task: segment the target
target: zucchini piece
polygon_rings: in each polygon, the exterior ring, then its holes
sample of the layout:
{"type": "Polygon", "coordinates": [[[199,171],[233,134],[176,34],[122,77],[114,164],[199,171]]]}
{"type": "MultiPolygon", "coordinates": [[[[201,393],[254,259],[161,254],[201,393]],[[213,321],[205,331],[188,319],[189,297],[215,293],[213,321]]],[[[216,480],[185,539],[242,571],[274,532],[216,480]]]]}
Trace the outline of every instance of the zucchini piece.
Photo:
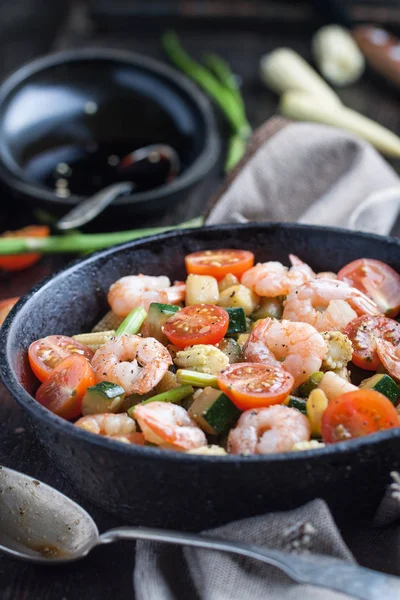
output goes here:
{"type": "Polygon", "coordinates": [[[177,312],[180,308],[178,306],[159,303],[151,303],[149,307],[147,318],[148,332],[148,337],[153,337],[165,345],[169,343],[169,341],[163,332],[162,328],[167,319],[177,312]]]}
{"type": "Polygon", "coordinates": [[[239,417],[241,412],[223,392],[210,387],[207,387],[196,395],[193,402],[188,411],[189,415],[191,416],[203,431],[211,435],[218,435],[223,434],[231,428],[239,417]]]}
{"type": "Polygon", "coordinates": [[[123,403],[125,396],[125,390],[120,386],[110,382],[104,381],[93,386],[87,388],[82,403],[82,414],[84,415],[108,413],[117,413],[120,409],[123,403]]]}
{"type": "Polygon", "coordinates": [[[294,408],[300,411],[301,413],[306,415],[307,411],[306,406],[307,402],[305,399],[290,395],[284,400],[283,404],[291,408],[294,408]]]}
{"type": "Polygon", "coordinates": [[[229,322],[228,329],[226,333],[227,336],[238,333],[242,333],[246,332],[247,328],[246,317],[244,309],[241,307],[228,307],[224,309],[228,312],[229,318],[229,322]]]}
{"type": "Polygon", "coordinates": [[[312,374],[299,388],[299,392],[302,397],[307,398],[314,389],[318,388],[318,387],[324,376],[324,372],[319,371],[312,374]]]}
{"type": "Polygon", "coordinates": [[[260,301],[259,306],[256,310],[251,316],[254,320],[269,318],[281,319],[283,312],[283,297],[269,298],[261,298],[260,301]]]}
{"type": "Polygon", "coordinates": [[[400,394],[400,390],[396,383],[389,375],[385,374],[380,374],[378,373],[373,376],[362,381],[359,385],[360,389],[369,389],[374,390],[379,392],[388,398],[392,403],[392,404],[397,405],[399,398],[400,394]]]}
{"type": "Polygon", "coordinates": [[[230,364],[231,364],[243,361],[243,356],[242,349],[237,342],[232,338],[227,337],[222,339],[217,346],[228,358],[230,364]]]}

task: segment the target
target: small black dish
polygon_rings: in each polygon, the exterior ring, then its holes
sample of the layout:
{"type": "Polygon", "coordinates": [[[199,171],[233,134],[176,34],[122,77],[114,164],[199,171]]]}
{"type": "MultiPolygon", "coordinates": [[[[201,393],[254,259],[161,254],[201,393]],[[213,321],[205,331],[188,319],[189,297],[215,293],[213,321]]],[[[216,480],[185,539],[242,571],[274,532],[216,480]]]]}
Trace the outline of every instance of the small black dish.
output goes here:
{"type": "Polygon", "coordinates": [[[38,385],[29,367],[26,350],[31,342],[44,336],[57,333],[71,335],[88,330],[107,310],[106,297],[109,285],[122,276],[139,272],[155,275],[168,275],[173,279],[185,278],[184,257],[187,253],[210,248],[245,248],[254,252],[257,261],[278,260],[287,263],[287,253],[292,251],[317,270],[335,271],[355,258],[370,257],[381,260],[400,270],[400,240],[336,229],[290,224],[233,224],[165,234],[116,246],[77,262],[35,287],[17,304],[1,328],[0,343],[0,375],[9,391],[23,409],[45,449],[81,493],[127,522],[151,526],[199,530],[236,519],[275,510],[289,510],[318,497],[327,501],[335,517],[341,520],[356,521],[372,515],[390,479],[390,472],[400,469],[400,427],[315,450],[262,456],[200,456],[123,444],[89,433],[58,417],[36,402],[32,396],[38,385]]]}
{"type": "Polygon", "coordinates": [[[107,211],[105,216],[155,212],[187,198],[190,191],[206,177],[216,164],[220,145],[212,108],[207,98],[184,76],[165,65],[147,57],[120,50],[84,49],[50,55],[29,63],[8,78],[0,88],[0,178],[13,193],[32,207],[40,207],[57,214],[64,213],[88,195],[108,185],[115,172],[118,158],[138,148],[155,143],[168,143],[178,152],[183,170],[176,179],[167,184],[117,199],[107,211]]]}

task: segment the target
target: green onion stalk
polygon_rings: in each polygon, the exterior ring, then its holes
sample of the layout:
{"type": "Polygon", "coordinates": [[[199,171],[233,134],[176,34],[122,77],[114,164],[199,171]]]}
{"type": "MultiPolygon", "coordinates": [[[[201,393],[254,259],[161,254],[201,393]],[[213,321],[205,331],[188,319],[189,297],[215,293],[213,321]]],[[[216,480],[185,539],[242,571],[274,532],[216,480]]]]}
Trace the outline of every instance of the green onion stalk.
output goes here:
{"type": "Polygon", "coordinates": [[[128,414],[132,417],[134,417],[134,412],[137,407],[141,405],[147,404],[153,402],[157,402],[178,403],[182,400],[194,393],[194,388],[190,385],[184,385],[172,389],[154,396],[135,405],[128,410],[128,414]]]}
{"type": "Polygon", "coordinates": [[[117,336],[125,334],[129,334],[134,335],[138,333],[145,320],[146,320],[147,314],[146,310],[142,307],[135,307],[126,317],[122,322],[116,331],[115,335],[117,336]]]}
{"type": "Polygon", "coordinates": [[[216,375],[209,374],[185,369],[178,369],[176,375],[178,383],[182,385],[191,385],[195,387],[204,387],[209,386],[218,389],[218,379],[216,375]]]}
{"type": "Polygon", "coordinates": [[[252,131],[251,125],[247,119],[243,100],[235,77],[228,63],[221,58],[212,54],[205,57],[205,67],[192,59],[182,46],[175,32],[168,32],[162,36],[163,47],[171,62],[199,85],[217,104],[230,124],[232,131],[228,146],[228,151],[224,170],[229,171],[236,166],[244,154],[248,139],[252,131]]]}
{"type": "Polygon", "coordinates": [[[44,238],[23,237],[19,238],[15,237],[0,237],[0,255],[9,255],[36,252],[43,254],[68,253],[74,253],[91,252],[105,248],[112,245],[137,239],[156,234],[184,228],[197,228],[203,225],[203,217],[198,217],[189,221],[174,226],[164,227],[145,228],[141,229],[108,233],[85,234],[81,233],[75,233],[67,235],[55,236],[44,238]]]}

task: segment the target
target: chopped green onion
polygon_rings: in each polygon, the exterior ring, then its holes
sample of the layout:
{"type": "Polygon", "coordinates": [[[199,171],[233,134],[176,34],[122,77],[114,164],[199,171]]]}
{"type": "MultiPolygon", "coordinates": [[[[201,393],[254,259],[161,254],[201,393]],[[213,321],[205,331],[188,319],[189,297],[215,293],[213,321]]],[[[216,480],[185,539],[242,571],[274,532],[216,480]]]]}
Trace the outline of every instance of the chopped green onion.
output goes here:
{"type": "Polygon", "coordinates": [[[137,406],[147,404],[153,402],[158,402],[177,403],[193,393],[193,387],[190,385],[184,385],[179,387],[171,389],[166,392],[159,394],[148,399],[135,405],[128,410],[128,414],[134,419],[134,412],[137,406]]]}
{"type": "Polygon", "coordinates": [[[135,307],[127,316],[120,325],[117,330],[115,335],[130,334],[134,335],[138,333],[141,327],[147,316],[146,310],[142,307],[135,307]]]}
{"type": "Polygon", "coordinates": [[[217,376],[213,375],[190,370],[183,369],[179,369],[176,374],[177,379],[178,383],[185,384],[193,385],[195,387],[203,387],[210,386],[218,389],[218,380],[217,376]]]}

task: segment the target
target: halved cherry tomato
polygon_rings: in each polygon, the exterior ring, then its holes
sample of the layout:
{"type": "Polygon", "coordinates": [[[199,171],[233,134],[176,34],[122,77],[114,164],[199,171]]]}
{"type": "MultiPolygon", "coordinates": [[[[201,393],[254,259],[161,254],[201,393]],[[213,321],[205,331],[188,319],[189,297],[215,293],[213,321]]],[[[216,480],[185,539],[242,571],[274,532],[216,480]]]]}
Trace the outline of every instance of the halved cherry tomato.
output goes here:
{"type": "Polygon", "coordinates": [[[382,316],[371,316],[365,315],[356,318],[347,325],[343,331],[351,340],[353,347],[353,351],[352,362],[361,368],[367,370],[376,371],[381,362],[378,353],[376,340],[381,339],[386,341],[395,346],[400,345],[400,324],[392,319],[382,316]]]}
{"type": "Polygon", "coordinates": [[[178,311],[166,321],[163,327],[163,332],[172,343],[181,348],[192,345],[199,344],[217,344],[225,336],[229,323],[229,316],[226,310],[214,305],[202,304],[185,307],[178,311]]]}
{"type": "Polygon", "coordinates": [[[239,409],[244,410],[260,407],[266,407],[275,404],[280,404],[288,396],[294,385],[294,379],[292,375],[282,368],[258,363],[237,363],[231,365],[219,373],[218,378],[218,384],[220,388],[232,401],[239,409]]]}
{"type": "Polygon", "coordinates": [[[397,380],[400,380],[400,346],[394,344],[386,340],[377,338],[376,341],[377,352],[380,360],[384,368],[391,376],[397,380]]]}
{"type": "Polygon", "coordinates": [[[93,370],[87,359],[82,356],[75,354],[64,359],[54,368],[50,375],[37,391],[36,396],[36,400],[52,412],[68,420],[78,417],[81,413],[81,408],[82,400],[87,388],[94,385],[96,381],[93,370]]]}
{"type": "Polygon", "coordinates": [[[387,264],[378,260],[366,258],[362,258],[351,262],[340,270],[338,274],[339,279],[358,289],[366,294],[374,300],[378,306],[379,310],[387,316],[394,317],[400,312],[400,275],[387,264]]]}
{"type": "Polygon", "coordinates": [[[251,268],[254,264],[254,255],[251,251],[231,249],[221,249],[219,250],[209,250],[201,251],[190,254],[185,257],[186,268],[188,273],[202,275],[210,275],[220,280],[229,273],[233,274],[240,279],[244,272],[251,268]]]}
{"type": "Polygon", "coordinates": [[[14,298],[9,298],[2,301],[0,301],[0,326],[2,325],[6,317],[16,303],[19,299],[19,297],[12,297],[14,298]]]}
{"type": "Polygon", "coordinates": [[[325,443],[334,443],[348,439],[362,437],[383,430],[400,426],[398,413],[390,401],[383,395],[373,390],[358,390],[341,395],[330,402],[322,417],[321,427],[322,437],[325,443]]]}
{"type": "MultiPolygon", "coordinates": [[[[17,271],[26,269],[33,265],[41,258],[41,254],[35,253],[28,253],[26,254],[4,256],[0,256],[0,268],[9,271],[17,271]]],[[[49,227],[32,225],[16,231],[8,231],[3,233],[1,237],[47,237],[50,235],[50,231],[49,227]]]]}
{"type": "Polygon", "coordinates": [[[32,370],[38,379],[43,382],[47,379],[52,371],[62,360],[71,355],[80,355],[86,358],[90,361],[93,357],[93,352],[88,347],[69,337],[60,335],[53,335],[38,340],[32,343],[29,348],[28,353],[29,360],[32,370]]]}

